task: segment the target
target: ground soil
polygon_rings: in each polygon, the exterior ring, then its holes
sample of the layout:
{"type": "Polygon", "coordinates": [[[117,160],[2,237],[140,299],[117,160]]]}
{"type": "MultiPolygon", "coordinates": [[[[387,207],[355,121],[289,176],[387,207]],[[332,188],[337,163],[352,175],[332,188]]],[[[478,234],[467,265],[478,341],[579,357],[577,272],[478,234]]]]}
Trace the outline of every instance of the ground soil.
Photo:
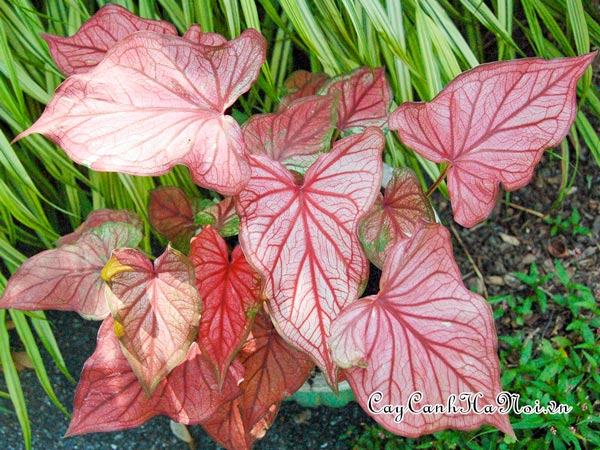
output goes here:
{"type": "MultiPolygon", "coordinates": [[[[551,211],[550,207],[555,200],[560,183],[560,162],[546,155],[531,185],[511,195],[510,202],[537,212],[568,216],[573,208],[577,208],[582,216],[581,224],[592,231],[591,236],[575,236],[567,232],[554,239],[550,237],[550,226],[534,213],[528,212],[500,203],[487,223],[469,230],[453,225],[455,231],[462,243],[454,239],[455,253],[467,285],[481,292],[485,286],[489,295],[525,293],[527,289],[510,274],[515,271],[526,271],[533,261],[544,271],[552,270],[554,257],[549,250],[549,244],[555,253],[560,250],[562,262],[575,281],[587,285],[594,291],[596,298],[600,297],[600,171],[584,152],[575,184],[559,209],[551,211]],[[477,270],[483,274],[483,279],[477,278],[477,270]]],[[[49,401],[39,386],[33,373],[25,370],[21,378],[28,405],[33,433],[33,449],[186,449],[187,445],[177,441],[170,431],[167,418],[154,418],[139,429],[109,434],[96,434],[76,438],[62,439],[69,422],[49,401]]],[[[340,439],[350,426],[360,429],[365,424],[373,423],[355,403],[338,410],[326,408],[306,409],[292,402],[285,402],[274,425],[265,438],[255,447],[262,450],[343,449],[349,445],[340,439]]],[[[57,339],[72,373],[78,375],[84,362],[94,349],[97,323],[82,320],[75,314],[50,312],[48,315],[54,326],[57,339]]],[[[22,448],[20,431],[15,414],[0,410],[0,444],[2,448],[17,449],[22,448]]],[[[550,333],[560,334],[564,332],[560,314],[553,314],[552,307],[545,316],[533,315],[528,327],[550,333]]],[[[48,362],[51,379],[64,405],[71,405],[74,387],[48,362]]],[[[451,224],[449,206],[446,201],[436,195],[434,199],[444,224],[451,224]]],[[[216,448],[198,427],[192,427],[200,450],[216,448]]],[[[497,324],[500,334],[512,334],[514,325],[509,319],[497,324]]],[[[560,286],[550,283],[547,288],[551,291],[560,292],[560,286]]],[[[10,410],[8,401],[0,400],[0,408],[10,410]]],[[[370,288],[377,286],[374,276],[370,288]]]]}

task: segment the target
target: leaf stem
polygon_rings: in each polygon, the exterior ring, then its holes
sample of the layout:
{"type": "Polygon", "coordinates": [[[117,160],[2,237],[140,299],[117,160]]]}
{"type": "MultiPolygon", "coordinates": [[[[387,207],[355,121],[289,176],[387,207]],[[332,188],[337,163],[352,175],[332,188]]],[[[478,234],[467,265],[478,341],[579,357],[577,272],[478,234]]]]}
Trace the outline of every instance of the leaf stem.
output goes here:
{"type": "Polygon", "coordinates": [[[333,133],[332,132],[330,148],[332,148],[334,144],[340,136],[341,134],[340,130],[336,127],[333,133]]]}
{"type": "Polygon", "coordinates": [[[451,165],[447,164],[445,165],[444,165],[438,177],[435,181],[429,188],[426,194],[427,197],[430,197],[432,193],[436,190],[445,178],[447,174],[447,172],[450,166],[451,165]]]}
{"type": "Polygon", "coordinates": [[[540,218],[543,219],[548,215],[532,209],[510,202],[508,202],[508,206],[515,209],[522,211],[540,218]]]}

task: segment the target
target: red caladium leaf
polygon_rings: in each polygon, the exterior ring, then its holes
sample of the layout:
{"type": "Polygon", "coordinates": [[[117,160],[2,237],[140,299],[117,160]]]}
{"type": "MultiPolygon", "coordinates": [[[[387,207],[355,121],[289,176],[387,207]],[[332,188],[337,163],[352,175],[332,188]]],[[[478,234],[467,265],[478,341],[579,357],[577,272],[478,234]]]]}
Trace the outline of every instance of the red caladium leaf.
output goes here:
{"type": "Polygon", "coordinates": [[[75,392],[73,416],[66,436],[78,435],[93,432],[105,432],[137,427],[155,415],[166,415],[178,422],[185,424],[196,424],[208,418],[241,393],[238,384],[243,369],[239,363],[229,371],[220,391],[211,364],[201,354],[196,343],[192,344],[183,363],[175,368],[159,385],[152,396],[146,396],[122,351],[118,340],[113,330],[115,321],[109,317],[103,323],[99,331],[96,350],[84,365],[79,383],[75,392]]]}
{"type": "Polygon", "coordinates": [[[203,311],[199,326],[198,341],[204,353],[215,365],[219,379],[225,374],[237,351],[247,337],[255,315],[261,305],[260,290],[260,278],[247,262],[239,246],[234,249],[230,258],[227,245],[222,237],[211,226],[207,226],[192,240],[190,258],[195,269],[196,283],[203,305],[203,311]]]}
{"type": "Polygon", "coordinates": [[[244,421],[240,409],[240,399],[235,399],[222,407],[206,421],[202,422],[202,426],[209,436],[221,446],[228,450],[251,450],[255,441],[262,438],[273,423],[278,412],[278,408],[272,408],[265,417],[261,418],[253,427],[249,428],[244,421]]]}
{"type": "Polygon", "coordinates": [[[397,130],[402,141],[421,155],[434,162],[451,164],[446,175],[455,220],[463,226],[471,227],[485,219],[491,212],[498,196],[500,183],[510,192],[528,184],[545,149],[558,145],[566,135],[576,115],[576,83],[597,53],[582,56],[551,60],[532,58],[513,61],[484,64],[460,75],[429,103],[412,102],[403,104],[390,116],[389,128],[397,130]]]}
{"type": "Polygon", "coordinates": [[[315,154],[329,149],[332,135],[335,128],[336,116],[333,96],[310,96],[293,102],[276,113],[270,114],[254,115],[246,123],[243,128],[244,140],[250,153],[267,155],[272,159],[293,167],[307,168],[316,158],[315,154]]]}
{"type": "Polygon", "coordinates": [[[57,245],[73,244],[88,230],[98,227],[107,222],[120,222],[129,224],[133,226],[141,232],[143,227],[142,222],[138,215],[127,210],[100,209],[91,212],[86,219],[77,229],[70,233],[59,238],[57,242],[57,245]]]}
{"type": "Polygon", "coordinates": [[[299,389],[309,376],[314,365],[308,356],[287,344],[274,328],[269,317],[264,312],[258,314],[252,330],[251,336],[240,352],[239,359],[244,368],[244,380],[240,385],[242,394],[217,413],[202,425],[209,434],[225,448],[235,450],[250,449],[255,440],[262,438],[276,417],[281,401],[299,389]]]}
{"type": "MultiPolygon", "coordinates": [[[[383,270],[379,294],[361,299],[345,309],[332,324],[330,343],[334,360],[340,367],[348,368],[345,373],[359,403],[368,413],[370,401],[374,411],[380,411],[384,405],[407,405],[410,394],[420,391],[423,396],[417,408],[425,404],[446,404],[451,393],[457,396],[464,392],[483,393],[477,405],[496,405],[495,398],[500,391],[496,333],[491,308],[483,298],[465,288],[458,268],[453,258],[450,235],[440,224],[425,225],[410,238],[399,241],[391,250],[383,270]]],[[[490,424],[513,436],[508,416],[499,414],[414,414],[407,410],[402,420],[397,422],[395,414],[371,414],[374,419],[390,431],[408,437],[416,437],[448,428],[470,430],[485,424],[490,424]]],[[[466,403],[457,399],[456,406],[464,407],[466,403]]]]}
{"type": "Polygon", "coordinates": [[[216,33],[208,33],[202,32],[200,27],[198,25],[194,24],[186,31],[183,37],[195,43],[208,46],[216,46],[224,44],[227,42],[227,39],[221,35],[216,33]]]}
{"type": "Polygon", "coordinates": [[[103,270],[102,277],[109,284],[112,294],[107,297],[112,316],[115,320],[115,331],[122,345],[122,349],[145,391],[150,394],[175,366],[183,361],[191,344],[196,336],[200,315],[201,301],[195,286],[193,268],[187,257],[169,246],[163,254],[152,263],[141,251],[127,248],[115,250],[103,270]]]}
{"type": "Polygon", "coordinates": [[[126,246],[136,247],[142,237],[141,232],[131,224],[110,222],[84,232],[74,244],[65,244],[58,248],[44,251],[26,260],[10,279],[0,300],[0,308],[11,308],[23,310],[38,310],[47,309],[69,311],[75,311],[85,318],[96,320],[104,319],[109,313],[105,296],[107,288],[101,277],[101,271],[115,248],[126,246]]]}
{"type": "Polygon", "coordinates": [[[196,183],[228,195],[236,194],[247,181],[249,174],[241,129],[232,117],[223,114],[241,94],[248,90],[258,74],[265,57],[265,40],[256,30],[246,30],[238,38],[216,47],[195,44],[184,38],[147,32],[138,32],[118,42],[107,54],[101,63],[87,73],[71,76],[62,84],[38,121],[30,128],[19,135],[18,139],[33,133],[42,133],[63,148],[72,159],[95,170],[121,172],[136,175],[161,175],[177,164],[187,164],[196,183]]]}
{"type": "Polygon", "coordinates": [[[341,76],[330,80],[321,91],[338,97],[338,129],[342,131],[370,126],[383,127],[388,118],[388,111],[391,101],[391,91],[383,68],[374,69],[366,68],[361,68],[348,75],[341,76]]]}
{"type": "Polygon", "coordinates": [[[280,108],[287,106],[290,103],[300,98],[316,95],[330,77],[323,73],[314,73],[303,70],[299,70],[292,73],[285,82],[284,85],[286,91],[286,95],[281,99],[280,108]]]}
{"type": "Polygon", "coordinates": [[[336,368],[332,362],[326,340],[329,334],[329,325],[342,308],[356,299],[368,275],[368,264],[357,237],[358,219],[370,209],[379,191],[382,168],[381,153],[384,146],[384,134],[376,128],[369,128],[364,133],[351,136],[336,142],[331,152],[323,155],[309,168],[302,181],[281,164],[261,155],[250,155],[252,175],[249,183],[239,195],[236,205],[241,218],[240,243],[249,261],[264,278],[264,292],[269,301],[269,308],[279,330],[288,341],[310,354],[326,375],[331,386],[337,385],[336,368]]]}
{"type": "Polygon", "coordinates": [[[143,30],[164,34],[177,35],[177,30],[173,25],[165,21],[143,19],[133,14],[126,9],[118,5],[108,4],[97,11],[88,21],[84,23],[76,34],[70,37],[64,37],[47,34],[41,34],[48,44],[51,55],[59,68],[66,76],[86,72],[98,64],[104,57],[107,51],[119,41],[135,32],[143,30]]]}
{"type": "Polygon", "coordinates": [[[412,236],[415,231],[424,223],[434,223],[435,217],[431,205],[422,190],[418,180],[414,172],[408,168],[394,169],[392,177],[385,189],[384,195],[379,195],[373,207],[361,221],[359,227],[359,238],[368,257],[372,263],[381,269],[390,248],[400,239],[412,236]]]}
{"type": "Polygon", "coordinates": [[[308,378],[315,364],[306,354],[291,347],[277,332],[267,314],[263,312],[257,315],[250,337],[240,352],[239,360],[244,367],[244,380],[241,385],[242,393],[240,400],[240,407],[244,421],[253,427],[271,411],[278,409],[280,402],[298,390],[308,378]]]}
{"type": "Polygon", "coordinates": [[[237,235],[239,226],[239,218],[236,213],[234,198],[232,197],[227,197],[217,203],[211,205],[196,215],[196,223],[202,226],[210,225],[222,235],[220,236],[227,237],[237,235]]]}
{"type": "Polygon", "coordinates": [[[194,221],[194,212],[191,202],[185,192],[178,187],[160,187],[152,191],[150,195],[148,211],[150,222],[157,231],[171,241],[184,248],[188,245],[196,230],[196,225],[194,221]]]}

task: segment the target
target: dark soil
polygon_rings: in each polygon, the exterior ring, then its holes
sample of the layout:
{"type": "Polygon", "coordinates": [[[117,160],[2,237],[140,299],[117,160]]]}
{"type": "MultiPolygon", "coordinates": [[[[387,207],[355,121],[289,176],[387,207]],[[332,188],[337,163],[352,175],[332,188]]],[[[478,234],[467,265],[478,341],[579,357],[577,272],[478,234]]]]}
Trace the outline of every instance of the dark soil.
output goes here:
{"type": "MultiPolygon", "coordinates": [[[[575,207],[581,214],[581,225],[588,227],[592,232],[591,236],[574,236],[569,231],[554,239],[550,237],[550,226],[536,215],[500,203],[491,218],[486,223],[469,230],[462,228],[451,221],[448,203],[440,197],[434,198],[444,224],[452,225],[462,244],[455,239],[455,253],[468,286],[480,292],[486,288],[489,295],[518,293],[527,289],[510,274],[516,271],[526,271],[534,261],[542,271],[553,271],[553,256],[549,251],[549,244],[556,255],[562,253],[561,260],[574,281],[587,285],[593,290],[596,298],[600,298],[600,171],[592,161],[581,163],[576,184],[558,209],[550,212],[550,207],[556,198],[560,182],[560,163],[547,155],[531,185],[511,195],[510,202],[544,214],[568,216],[575,207]],[[473,265],[466,256],[467,252],[472,256],[473,265]],[[483,274],[483,279],[478,279],[477,270],[483,274]]],[[[109,434],[95,434],[82,437],[62,439],[69,421],[48,400],[31,371],[25,371],[21,377],[27,401],[33,433],[33,449],[186,449],[187,445],[180,442],[171,434],[168,419],[161,417],[153,419],[138,429],[109,434]]],[[[349,446],[339,438],[352,426],[360,429],[364,423],[373,423],[355,403],[339,410],[326,408],[306,409],[292,402],[285,402],[275,423],[265,438],[257,444],[256,449],[343,449],[349,446]]],[[[97,323],[84,321],[74,314],[49,312],[48,315],[55,329],[56,336],[72,374],[78,375],[84,362],[94,349],[97,323]]],[[[11,449],[22,449],[20,429],[15,414],[0,410],[0,447],[11,449]]],[[[71,405],[74,388],[48,361],[47,366],[58,396],[65,405],[71,405]]],[[[553,315],[551,310],[543,317],[535,316],[527,327],[559,334],[563,331],[560,315],[553,315]]],[[[200,449],[216,448],[198,427],[191,427],[200,449]]],[[[500,334],[511,334],[512,326],[510,322],[497,323],[500,334]]],[[[0,400],[0,408],[12,409],[8,401],[0,400]]],[[[549,289],[559,291],[561,287],[550,284],[549,289]]]]}

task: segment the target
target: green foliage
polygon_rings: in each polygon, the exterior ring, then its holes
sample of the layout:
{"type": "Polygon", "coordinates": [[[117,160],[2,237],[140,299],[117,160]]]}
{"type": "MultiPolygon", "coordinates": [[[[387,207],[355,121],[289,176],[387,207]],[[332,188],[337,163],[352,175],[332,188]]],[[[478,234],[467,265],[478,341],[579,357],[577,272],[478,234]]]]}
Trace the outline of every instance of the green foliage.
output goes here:
{"type": "Polygon", "coordinates": [[[562,234],[569,233],[573,236],[582,235],[587,235],[591,233],[590,229],[584,226],[580,225],[581,219],[579,212],[575,207],[567,218],[563,218],[559,216],[553,217],[546,217],[545,222],[551,225],[550,232],[551,236],[555,236],[558,234],[562,234]]]}
{"type": "Polygon", "coordinates": [[[598,448],[600,444],[600,420],[594,410],[600,397],[600,307],[589,288],[572,281],[560,262],[556,260],[554,272],[542,275],[535,264],[530,267],[529,273],[514,274],[526,287],[527,295],[503,295],[490,298],[499,328],[500,357],[503,389],[521,395],[520,405],[533,405],[536,399],[544,406],[551,400],[572,406],[573,410],[567,415],[510,415],[518,440],[514,441],[496,430],[486,429],[469,433],[446,431],[418,439],[405,439],[394,436],[376,425],[369,425],[362,429],[350,428],[342,437],[355,449],[367,450],[468,448],[473,449],[573,449],[598,448]]]}

